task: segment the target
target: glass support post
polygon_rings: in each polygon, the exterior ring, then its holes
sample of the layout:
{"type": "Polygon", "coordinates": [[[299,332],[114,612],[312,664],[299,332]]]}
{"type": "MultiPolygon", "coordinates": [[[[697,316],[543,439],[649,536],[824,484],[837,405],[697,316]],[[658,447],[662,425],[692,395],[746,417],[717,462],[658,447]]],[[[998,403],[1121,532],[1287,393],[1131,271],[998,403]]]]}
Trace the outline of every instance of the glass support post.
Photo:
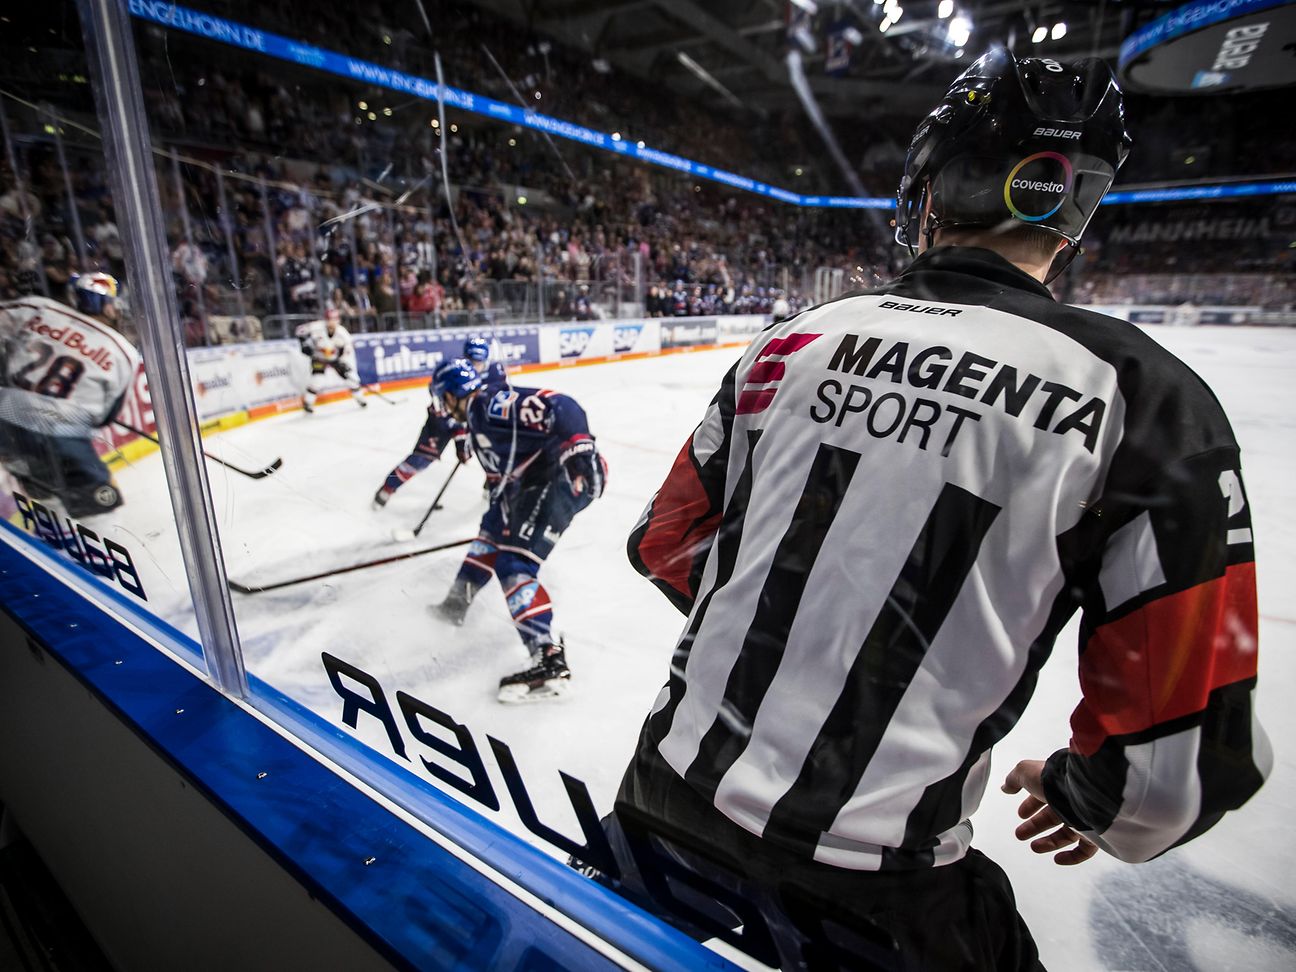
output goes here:
{"type": "MultiPolygon", "coordinates": [[[[182,176],[178,152],[172,151],[170,155],[172,166],[172,173],[175,191],[177,195],[177,207],[180,213],[183,237],[187,250],[191,252],[195,249],[185,187],[182,176]]],[[[206,268],[204,259],[202,280],[194,281],[190,279],[184,267],[179,268],[179,274],[186,286],[193,286],[199,314],[203,327],[203,339],[206,346],[214,343],[211,339],[211,329],[205,303],[205,286],[206,268]]]]}
{"type": "Polygon", "coordinates": [[[53,138],[57,158],[62,175],[69,208],[68,214],[73,234],[73,239],[77,252],[77,266],[82,273],[89,269],[88,253],[71,175],[68,165],[60,128],[60,119],[48,105],[42,105],[41,114],[47,119],[46,123],[53,138]]]}
{"type": "Polygon", "coordinates": [[[228,205],[224,179],[221,169],[218,165],[214,170],[217,188],[220,224],[226,239],[227,253],[230,266],[230,283],[234,291],[241,329],[243,327],[246,310],[234,236],[234,225],[228,205]]]}
{"type": "Polygon", "coordinates": [[[634,295],[635,302],[639,307],[641,313],[646,314],[644,281],[643,274],[642,252],[637,248],[633,253],[634,295]]]}
{"type": "Polygon", "coordinates": [[[77,0],[112,187],[128,259],[128,271],[158,435],[163,444],[162,457],[208,673],[217,686],[230,696],[247,697],[248,688],[208,483],[189,372],[174,289],[158,282],[170,280],[165,234],[130,19],[125,0],[77,0]]]}
{"type": "Polygon", "coordinates": [[[29,246],[34,248],[35,272],[39,289],[44,296],[49,296],[48,280],[45,275],[40,250],[40,243],[36,236],[34,215],[29,206],[25,180],[22,175],[13,141],[3,97],[0,97],[0,131],[3,135],[7,159],[13,178],[18,201],[20,216],[24,225],[24,240],[29,246]]]}
{"type": "Polygon", "coordinates": [[[401,277],[401,249],[397,240],[393,210],[389,207],[384,207],[385,217],[390,238],[393,263],[390,282],[395,301],[396,330],[404,331],[404,322],[400,291],[401,277]]]}
{"type": "Polygon", "coordinates": [[[536,252],[537,271],[536,275],[537,293],[537,308],[538,324],[545,324],[546,302],[544,279],[544,252],[542,247],[537,243],[536,252]]]}
{"type": "Polygon", "coordinates": [[[277,259],[278,255],[276,234],[274,228],[274,221],[271,215],[266,183],[262,177],[257,179],[262,208],[268,253],[267,254],[273,278],[277,310],[281,321],[287,325],[287,319],[282,284],[277,259]]]}
{"type": "Polygon", "coordinates": [[[309,245],[312,269],[316,286],[316,300],[319,318],[323,319],[328,301],[325,291],[325,281],[319,251],[320,235],[318,225],[312,229],[309,245]]]}
{"type": "MultiPolygon", "coordinates": [[[[347,299],[354,299],[359,295],[358,268],[358,241],[355,229],[356,215],[348,215],[345,221],[349,254],[348,264],[350,279],[349,283],[350,291],[347,299]]],[[[364,316],[359,313],[360,308],[356,305],[357,317],[354,323],[362,333],[367,329],[364,316]]]]}

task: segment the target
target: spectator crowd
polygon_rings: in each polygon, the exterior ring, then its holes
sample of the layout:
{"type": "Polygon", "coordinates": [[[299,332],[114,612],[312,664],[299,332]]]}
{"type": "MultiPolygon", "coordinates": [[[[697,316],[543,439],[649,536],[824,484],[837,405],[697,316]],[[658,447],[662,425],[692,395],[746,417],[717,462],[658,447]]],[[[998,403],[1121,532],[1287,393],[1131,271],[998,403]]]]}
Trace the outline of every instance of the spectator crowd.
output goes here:
{"type": "MultiPolygon", "coordinates": [[[[585,319],[606,314],[682,315],[770,311],[781,297],[795,309],[809,301],[817,268],[837,270],[845,288],[868,286],[893,274],[908,258],[879,213],[798,208],[489,121],[450,109],[442,126],[434,106],[178,34],[149,26],[137,35],[146,102],[157,158],[173,275],[188,343],[252,336],[251,320],[316,315],[333,305],[352,330],[455,322],[475,316],[585,319]]],[[[449,80],[510,102],[515,87],[541,110],[779,184],[787,184],[787,160],[816,155],[799,121],[708,111],[595,66],[586,55],[522,31],[474,6],[430,0],[425,4],[449,80]]],[[[39,291],[60,295],[78,270],[98,267],[123,275],[123,247],[99,145],[71,124],[58,126],[55,146],[49,116],[7,101],[17,171],[0,163],[0,297],[39,291]]],[[[392,0],[365,0],[365,15],[327,4],[303,21],[288,0],[205,4],[210,11],[425,76],[436,75],[428,37],[392,0]]],[[[1221,239],[1183,248],[1103,244],[1105,213],[1100,211],[1091,234],[1100,244],[1062,284],[1062,297],[1101,297],[1112,275],[1215,269],[1241,251],[1221,239]]],[[[914,120],[881,118],[844,140],[872,192],[890,193],[903,158],[902,133],[914,120]]],[[[1271,276],[1289,270],[1290,251],[1261,238],[1246,244],[1246,272],[1271,276]]],[[[95,124],[84,90],[55,103],[59,117],[95,124]]],[[[821,172],[801,190],[842,191],[821,172]]],[[[1159,108],[1154,134],[1173,126],[1174,107],[1159,108]]],[[[1269,286],[1265,300],[1290,303],[1290,289],[1269,286]]]]}

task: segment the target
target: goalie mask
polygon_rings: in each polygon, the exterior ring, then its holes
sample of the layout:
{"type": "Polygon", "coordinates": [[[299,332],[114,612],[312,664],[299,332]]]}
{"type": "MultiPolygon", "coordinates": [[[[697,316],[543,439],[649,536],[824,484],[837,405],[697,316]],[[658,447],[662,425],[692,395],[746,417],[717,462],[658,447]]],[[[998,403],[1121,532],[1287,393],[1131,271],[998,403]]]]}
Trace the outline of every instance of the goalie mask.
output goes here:
{"type": "Polygon", "coordinates": [[[909,147],[904,174],[897,193],[896,241],[914,250],[923,240],[929,246],[937,228],[990,228],[1018,222],[1039,227],[1067,241],[1070,251],[1050,279],[1067,266],[1090,219],[1128,154],[1132,141],[1125,127],[1122,94],[1107,64],[1094,58],[1064,65],[1050,59],[1017,59],[1004,49],[991,49],[954,82],[939,105],[919,124],[909,147]],[[930,199],[930,212],[923,224],[923,213],[930,199]]]}

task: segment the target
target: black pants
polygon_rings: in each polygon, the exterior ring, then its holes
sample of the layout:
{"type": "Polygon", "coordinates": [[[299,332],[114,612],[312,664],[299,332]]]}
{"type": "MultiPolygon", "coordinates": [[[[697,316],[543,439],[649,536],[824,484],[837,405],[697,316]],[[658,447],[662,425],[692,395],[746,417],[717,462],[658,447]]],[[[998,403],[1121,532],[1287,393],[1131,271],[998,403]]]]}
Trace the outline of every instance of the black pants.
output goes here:
{"type": "Polygon", "coordinates": [[[889,872],[856,871],[799,859],[729,821],[658,759],[646,763],[642,750],[622,785],[615,811],[603,823],[621,876],[616,880],[595,872],[595,878],[700,941],[719,937],[766,963],[787,969],[928,972],[1042,970],[1035,942],[1017,910],[1011,884],[1001,868],[974,849],[953,865],[889,872]],[[669,788],[666,802],[654,789],[669,788]]]}

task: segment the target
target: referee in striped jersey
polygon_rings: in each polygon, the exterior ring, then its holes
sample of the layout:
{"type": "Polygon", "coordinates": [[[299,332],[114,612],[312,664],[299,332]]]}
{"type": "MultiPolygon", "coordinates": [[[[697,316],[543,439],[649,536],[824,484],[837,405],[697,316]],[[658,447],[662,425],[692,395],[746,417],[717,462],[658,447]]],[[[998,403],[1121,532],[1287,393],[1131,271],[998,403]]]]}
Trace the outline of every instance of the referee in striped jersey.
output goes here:
{"type": "Polygon", "coordinates": [[[1023,796],[1018,836],[1062,864],[1079,864],[1101,850],[1129,862],[1145,861],[1199,835],[1260,788],[1273,757],[1251,709],[1258,649],[1252,532],[1237,444],[1221,407],[1198,376],[1129,323],[1056,303],[1045,284],[1064,268],[1129,149],[1120,91],[1108,67],[1096,59],[1069,65],[992,50],[959,78],[913,136],[898,197],[896,238],[918,255],[894,283],[850,294],[770,327],[737,362],[630,537],[630,559],[687,617],[666,684],[648,717],[606,828],[617,865],[600,872],[603,881],[701,939],[717,937],[782,968],[1039,969],[1038,953],[1003,870],[971,847],[971,818],[990,777],[990,750],[1019,719],[1061,627],[1080,611],[1080,703],[1053,742],[1065,747],[1013,767],[1002,787],[1023,796]]]}

